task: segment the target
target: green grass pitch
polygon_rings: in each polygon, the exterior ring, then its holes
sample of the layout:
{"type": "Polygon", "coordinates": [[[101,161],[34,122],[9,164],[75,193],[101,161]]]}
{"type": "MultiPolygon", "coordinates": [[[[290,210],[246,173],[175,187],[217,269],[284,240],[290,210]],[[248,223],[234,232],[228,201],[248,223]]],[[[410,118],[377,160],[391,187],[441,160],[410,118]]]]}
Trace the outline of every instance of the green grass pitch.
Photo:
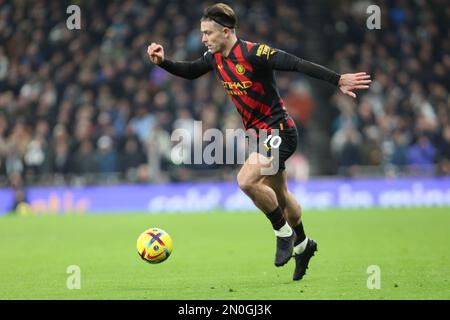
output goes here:
{"type": "Polygon", "coordinates": [[[302,281],[296,282],[291,280],[294,264],[293,260],[283,267],[277,268],[273,265],[275,238],[269,222],[261,213],[255,212],[176,214],[121,214],[70,216],[48,216],[28,217],[8,216],[0,217],[0,299],[252,299],[450,299],[450,208],[424,208],[420,209],[368,209],[309,211],[304,212],[305,232],[318,242],[319,251],[311,261],[308,273],[302,281]],[[170,233],[173,239],[174,249],[168,260],[158,265],[151,265],[141,260],[137,253],[135,245],[138,234],[150,227],[159,227],[170,233]],[[66,282],[69,276],[67,269],[72,264],[81,268],[81,289],[67,290],[66,282]],[[368,290],[367,285],[367,268],[372,265],[379,265],[381,289],[368,290]]]}

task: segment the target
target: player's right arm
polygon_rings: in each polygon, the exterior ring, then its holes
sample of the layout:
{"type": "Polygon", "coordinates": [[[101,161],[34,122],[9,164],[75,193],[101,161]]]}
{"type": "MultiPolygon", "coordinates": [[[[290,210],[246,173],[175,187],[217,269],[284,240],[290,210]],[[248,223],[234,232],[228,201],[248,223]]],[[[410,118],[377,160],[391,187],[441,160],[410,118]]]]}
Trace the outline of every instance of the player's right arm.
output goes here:
{"type": "Polygon", "coordinates": [[[164,58],[164,48],[159,44],[153,43],[148,47],[147,52],[151,62],[159,66],[174,75],[188,79],[194,79],[199,77],[205,74],[213,69],[210,61],[211,57],[210,53],[205,53],[204,56],[194,61],[172,61],[164,58]]]}

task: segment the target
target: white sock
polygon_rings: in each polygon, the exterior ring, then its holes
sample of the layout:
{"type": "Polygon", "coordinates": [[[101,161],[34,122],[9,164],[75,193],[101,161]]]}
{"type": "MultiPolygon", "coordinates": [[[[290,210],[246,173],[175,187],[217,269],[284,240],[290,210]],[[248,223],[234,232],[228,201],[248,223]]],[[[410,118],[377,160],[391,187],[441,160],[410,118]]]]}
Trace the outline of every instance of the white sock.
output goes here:
{"type": "Polygon", "coordinates": [[[301,243],[294,247],[294,251],[296,254],[300,254],[303,253],[306,248],[307,243],[308,241],[308,237],[306,237],[301,243]]]}
{"type": "Polygon", "coordinates": [[[293,231],[292,229],[286,221],[285,225],[278,230],[274,230],[276,236],[279,237],[290,237],[292,235],[293,231]]]}

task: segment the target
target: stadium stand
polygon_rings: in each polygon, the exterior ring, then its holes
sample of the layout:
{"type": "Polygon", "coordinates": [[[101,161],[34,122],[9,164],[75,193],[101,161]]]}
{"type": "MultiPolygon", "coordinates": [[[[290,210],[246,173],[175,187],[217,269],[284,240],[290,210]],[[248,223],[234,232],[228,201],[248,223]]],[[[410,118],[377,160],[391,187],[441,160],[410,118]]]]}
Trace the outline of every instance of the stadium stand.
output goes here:
{"type": "MultiPolygon", "coordinates": [[[[78,1],[82,14],[81,30],[69,30],[66,26],[68,1],[0,1],[0,165],[1,185],[114,183],[124,181],[139,183],[201,179],[234,179],[235,166],[180,166],[172,163],[170,134],[177,128],[193,129],[194,121],[201,120],[204,128],[240,128],[241,120],[212,73],[193,82],[176,78],[149,63],[145,48],[152,41],[163,43],[169,57],[175,59],[193,59],[204,53],[199,31],[199,18],[205,3],[201,1],[78,1]]],[[[326,41],[332,54],[328,66],[339,72],[367,71],[372,74],[373,82],[370,90],[356,100],[337,94],[333,95],[325,107],[333,114],[333,122],[329,129],[330,151],[334,159],[333,174],[356,176],[366,174],[374,167],[376,174],[392,175],[405,174],[450,175],[450,124],[449,120],[450,60],[450,43],[448,25],[450,10],[443,1],[415,1],[411,6],[401,1],[382,4],[382,29],[374,31],[363,28],[367,14],[361,10],[361,2],[340,1],[339,9],[330,13],[333,41],[326,41]]],[[[246,1],[233,4],[242,22],[239,26],[239,37],[256,42],[265,42],[307,59],[303,39],[309,35],[304,24],[304,2],[288,1],[246,1]]],[[[288,171],[292,178],[304,179],[308,177],[310,153],[314,146],[308,138],[308,128],[314,120],[315,100],[308,79],[298,74],[278,73],[278,85],[291,114],[302,128],[299,148],[288,171]]]]}

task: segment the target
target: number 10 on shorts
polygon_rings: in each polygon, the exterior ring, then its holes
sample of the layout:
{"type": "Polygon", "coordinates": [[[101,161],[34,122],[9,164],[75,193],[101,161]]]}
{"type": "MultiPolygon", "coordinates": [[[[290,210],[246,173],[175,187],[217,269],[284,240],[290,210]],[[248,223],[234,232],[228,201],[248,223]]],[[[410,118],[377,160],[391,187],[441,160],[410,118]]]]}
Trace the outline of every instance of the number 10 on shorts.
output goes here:
{"type": "Polygon", "coordinates": [[[276,149],[279,147],[282,141],[281,137],[279,136],[275,136],[269,135],[265,141],[264,142],[265,146],[269,142],[270,147],[276,149]]]}

